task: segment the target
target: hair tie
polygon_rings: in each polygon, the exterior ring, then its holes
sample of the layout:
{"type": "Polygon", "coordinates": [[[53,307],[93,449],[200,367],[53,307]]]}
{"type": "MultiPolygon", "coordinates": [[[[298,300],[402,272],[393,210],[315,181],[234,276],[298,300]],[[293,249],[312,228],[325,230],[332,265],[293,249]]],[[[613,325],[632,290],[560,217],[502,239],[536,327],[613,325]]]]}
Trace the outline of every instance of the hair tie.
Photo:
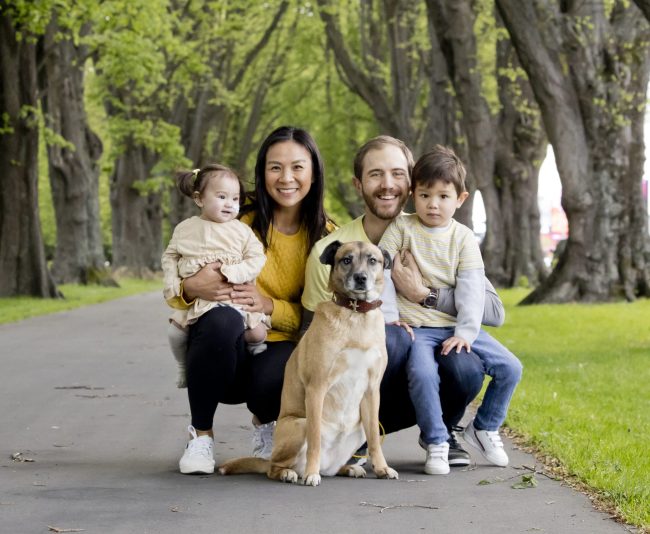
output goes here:
{"type": "Polygon", "coordinates": [[[200,171],[200,170],[201,169],[197,168],[192,171],[193,177],[193,181],[196,181],[197,178],[200,171]]]}

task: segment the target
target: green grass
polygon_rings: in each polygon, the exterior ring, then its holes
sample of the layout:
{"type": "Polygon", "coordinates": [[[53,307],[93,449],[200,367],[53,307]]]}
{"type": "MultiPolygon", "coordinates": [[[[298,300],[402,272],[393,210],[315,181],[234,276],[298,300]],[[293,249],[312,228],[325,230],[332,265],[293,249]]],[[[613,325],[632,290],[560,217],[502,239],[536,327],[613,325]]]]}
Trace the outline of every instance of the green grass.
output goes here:
{"type": "Polygon", "coordinates": [[[99,286],[65,285],[58,286],[65,299],[46,299],[25,297],[5,298],[0,298],[0,324],[14,322],[27,318],[71,309],[115,299],[130,295],[149,291],[160,290],[162,300],[162,283],[160,279],[146,280],[125,278],[119,280],[120,288],[99,286]]]}
{"type": "Polygon", "coordinates": [[[510,407],[506,424],[543,452],[558,459],[568,471],[616,507],[621,516],[630,524],[650,528],[650,360],[650,299],[629,303],[589,305],[568,304],[516,307],[516,303],[527,294],[525,290],[500,291],[507,310],[506,324],[498,329],[491,329],[491,333],[516,354],[524,365],[524,374],[510,407]]]}

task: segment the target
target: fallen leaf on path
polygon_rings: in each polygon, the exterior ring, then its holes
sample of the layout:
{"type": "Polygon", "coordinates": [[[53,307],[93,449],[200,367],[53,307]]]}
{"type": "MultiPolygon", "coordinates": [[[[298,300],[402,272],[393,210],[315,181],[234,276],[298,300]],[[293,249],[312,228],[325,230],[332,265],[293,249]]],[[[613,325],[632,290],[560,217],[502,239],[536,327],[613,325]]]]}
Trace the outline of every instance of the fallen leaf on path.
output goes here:
{"type": "Polygon", "coordinates": [[[170,511],[173,512],[179,512],[179,508],[176,506],[172,507],[170,507],[170,511]]]}
{"type": "Polygon", "coordinates": [[[530,475],[523,475],[521,481],[511,486],[514,489],[527,489],[536,487],[538,483],[533,473],[530,475]]]}
{"type": "Polygon", "coordinates": [[[35,462],[35,460],[31,458],[27,457],[24,456],[22,452],[16,452],[11,455],[12,460],[15,462],[35,462]]]}
{"type": "Polygon", "coordinates": [[[48,525],[48,529],[53,532],[59,533],[80,532],[84,531],[86,529],[65,528],[61,528],[48,525]]]}

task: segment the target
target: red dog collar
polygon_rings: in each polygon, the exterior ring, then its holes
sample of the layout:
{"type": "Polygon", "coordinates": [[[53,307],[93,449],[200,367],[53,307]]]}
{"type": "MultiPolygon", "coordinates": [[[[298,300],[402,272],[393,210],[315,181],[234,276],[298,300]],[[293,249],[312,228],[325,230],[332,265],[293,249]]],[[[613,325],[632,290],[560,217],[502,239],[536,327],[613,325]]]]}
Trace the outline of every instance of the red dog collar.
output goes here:
{"type": "Polygon", "coordinates": [[[339,293],[334,293],[332,299],[333,302],[338,305],[356,312],[365,313],[378,308],[382,305],[382,301],[379,299],[371,302],[362,300],[352,299],[339,293]]]}

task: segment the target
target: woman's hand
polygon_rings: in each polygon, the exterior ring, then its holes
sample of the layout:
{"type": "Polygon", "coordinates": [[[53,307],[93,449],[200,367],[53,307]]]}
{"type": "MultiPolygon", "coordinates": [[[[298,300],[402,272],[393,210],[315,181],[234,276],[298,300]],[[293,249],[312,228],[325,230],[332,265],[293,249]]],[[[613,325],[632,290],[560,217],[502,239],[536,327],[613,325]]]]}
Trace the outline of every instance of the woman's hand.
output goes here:
{"type": "Polygon", "coordinates": [[[409,301],[419,304],[428,295],[430,290],[426,287],[422,281],[422,275],[413,256],[409,250],[402,250],[394,257],[391,276],[397,292],[406,297],[409,301]]]}
{"type": "Polygon", "coordinates": [[[232,284],[228,283],[223,275],[220,271],[221,262],[214,262],[206,265],[202,268],[194,275],[183,280],[183,290],[186,300],[190,301],[195,298],[200,298],[207,301],[223,301],[229,299],[232,291],[232,284]]]}
{"type": "Polygon", "coordinates": [[[230,294],[233,303],[236,304],[241,305],[244,311],[255,312],[261,312],[267,315],[271,315],[273,311],[273,300],[260,294],[256,286],[250,282],[246,284],[242,284],[234,285],[230,294]]]}
{"type": "Polygon", "coordinates": [[[457,353],[461,353],[462,349],[465,348],[468,354],[471,350],[471,345],[465,340],[457,336],[452,336],[444,341],[441,346],[441,355],[448,355],[451,351],[455,349],[457,353]]]}

